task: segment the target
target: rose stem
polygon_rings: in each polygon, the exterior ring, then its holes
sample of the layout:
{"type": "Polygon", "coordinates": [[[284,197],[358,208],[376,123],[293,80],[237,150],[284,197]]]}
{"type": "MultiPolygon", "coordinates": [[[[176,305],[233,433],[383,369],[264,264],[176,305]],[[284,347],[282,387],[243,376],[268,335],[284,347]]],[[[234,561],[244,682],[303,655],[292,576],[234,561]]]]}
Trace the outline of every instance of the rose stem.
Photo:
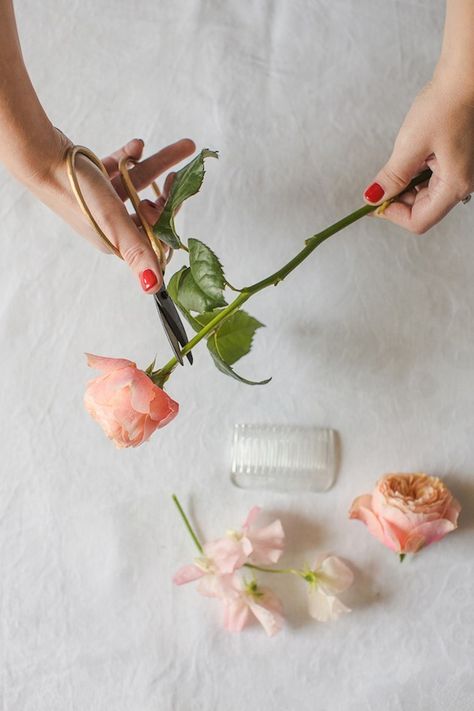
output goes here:
{"type": "MultiPolygon", "coordinates": [[[[305,246],[295,257],[273,274],[254,284],[243,288],[237,297],[213,319],[196,334],[180,351],[183,356],[190,352],[194,346],[212,331],[221,322],[227,318],[253,295],[272,285],[277,285],[282,281],[298,266],[321,244],[327,239],[358,220],[376,210],[380,206],[365,205],[309,238],[305,242],[305,246]]],[[[173,357],[164,367],[154,372],[151,377],[158,376],[162,383],[177,365],[177,358],[173,357]]],[[[403,192],[410,190],[419,184],[428,180],[431,175],[430,169],[424,171],[413,179],[403,192]]]]}

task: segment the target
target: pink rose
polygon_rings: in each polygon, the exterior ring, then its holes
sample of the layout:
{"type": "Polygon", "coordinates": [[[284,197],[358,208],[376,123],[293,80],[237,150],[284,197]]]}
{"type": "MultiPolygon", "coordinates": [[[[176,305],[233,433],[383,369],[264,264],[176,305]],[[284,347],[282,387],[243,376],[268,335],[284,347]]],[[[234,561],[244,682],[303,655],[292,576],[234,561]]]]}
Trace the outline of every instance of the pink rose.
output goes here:
{"type": "Polygon", "coordinates": [[[147,440],[155,430],[164,426],[178,414],[179,406],[142,371],[137,368],[134,362],[124,359],[108,358],[87,354],[88,366],[101,370],[104,374],[89,382],[84,397],[84,403],[88,412],[101,426],[107,435],[120,448],[138,446],[147,440]]]}
{"type": "Polygon", "coordinates": [[[369,532],[377,538],[385,545],[399,554],[415,553],[423,547],[439,540],[457,527],[457,521],[461,506],[441,480],[423,473],[413,474],[388,474],[378,481],[372,494],[362,495],[355,499],[349,512],[349,517],[361,520],[367,525],[369,532]]]}

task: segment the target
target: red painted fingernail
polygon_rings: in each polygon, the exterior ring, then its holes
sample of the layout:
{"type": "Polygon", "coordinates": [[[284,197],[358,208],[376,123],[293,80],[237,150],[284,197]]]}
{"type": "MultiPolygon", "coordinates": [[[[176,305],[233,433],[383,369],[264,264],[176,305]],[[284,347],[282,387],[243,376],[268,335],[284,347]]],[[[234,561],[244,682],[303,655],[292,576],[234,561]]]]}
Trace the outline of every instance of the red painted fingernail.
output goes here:
{"type": "Polygon", "coordinates": [[[149,269],[145,269],[140,275],[140,279],[142,287],[144,291],[148,291],[156,285],[158,280],[156,275],[153,270],[149,269]]]}
{"type": "Polygon", "coordinates": [[[385,193],[385,192],[381,185],[375,182],[369,186],[364,193],[364,196],[366,200],[372,203],[376,203],[381,200],[385,193]]]}

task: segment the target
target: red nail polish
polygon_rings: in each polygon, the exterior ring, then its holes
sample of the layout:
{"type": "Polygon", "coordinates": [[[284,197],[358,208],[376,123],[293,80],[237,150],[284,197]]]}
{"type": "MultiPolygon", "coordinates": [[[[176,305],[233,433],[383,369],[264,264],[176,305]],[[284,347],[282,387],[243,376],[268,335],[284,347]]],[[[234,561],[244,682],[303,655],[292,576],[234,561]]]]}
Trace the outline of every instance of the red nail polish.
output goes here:
{"type": "Polygon", "coordinates": [[[384,196],[385,192],[381,185],[375,182],[369,186],[365,191],[364,196],[368,201],[372,203],[376,203],[380,201],[384,196]]]}
{"type": "Polygon", "coordinates": [[[148,291],[156,285],[158,280],[156,275],[153,270],[149,269],[145,269],[140,275],[140,279],[142,287],[144,291],[148,291]]]}

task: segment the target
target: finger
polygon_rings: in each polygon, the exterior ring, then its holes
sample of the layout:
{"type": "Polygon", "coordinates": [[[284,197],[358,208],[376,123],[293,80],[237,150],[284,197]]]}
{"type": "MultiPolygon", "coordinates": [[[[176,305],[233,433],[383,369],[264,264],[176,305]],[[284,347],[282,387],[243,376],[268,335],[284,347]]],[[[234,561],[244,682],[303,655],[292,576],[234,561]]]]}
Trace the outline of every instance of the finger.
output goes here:
{"type": "Polygon", "coordinates": [[[162,275],[158,259],[151,245],[134,223],[127,211],[124,204],[118,197],[111,184],[89,160],[78,161],[80,169],[80,181],[85,199],[95,219],[108,240],[115,246],[138,280],[143,290],[148,293],[155,293],[160,287],[162,283],[162,275]]]}
{"type": "Polygon", "coordinates": [[[395,145],[394,150],[389,160],[376,176],[372,183],[367,187],[364,193],[364,199],[371,204],[378,204],[401,193],[413,177],[421,172],[426,163],[426,157],[428,152],[423,145],[418,146],[415,151],[407,142],[402,148],[395,145]]]}
{"type": "Polygon", "coordinates": [[[161,197],[163,197],[165,201],[167,200],[173,183],[176,176],[176,172],[170,172],[167,176],[164,183],[161,197]]]}
{"type": "MultiPolygon", "coordinates": [[[[195,150],[195,143],[189,139],[183,139],[161,150],[138,164],[130,170],[130,177],[137,191],[139,191],[151,184],[152,181],[175,165],[191,155],[195,150]]],[[[123,201],[127,198],[127,194],[123,186],[120,176],[116,176],[112,180],[115,190],[123,201]]]]}
{"type": "Polygon", "coordinates": [[[389,205],[381,217],[386,219],[416,234],[422,234],[436,224],[460,201],[456,191],[437,176],[433,175],[428,185],[417,192],[414,200],[411,205],[404,201],[398,199],[389,205]]]}
{"type": "Polygon", "coordinates": [[[117,176],[119,172],[118,167],[120,160],[124,157],[129,157],[135,160],[139,160],[142,154],[144,146],[144,143],[142,139],[133,139],[124,146],[108,156],[102,159],[104,165],[110,178],[117,176]]]}
{"type": "MultiPolygon", "coordinates": [[[[165,201],[163,197],[160,197],[156,202],[146,199],[140,202],[140,210],[147,221],[153,227],[159,219],[163,211],[165,201]]],[[[138,223],[141,224],[139,219],[137,216],[138,223]]]]}
{"type": "MultiPolygon", "coordinates": [[[[130,218],[137,227],[143,239],[148,239],[144,231],[139,217],[134,213],[129,215],[130,218]]],[[[170,251],[170,246],[160,240],[163,249],[165,258],[167,258],[170,251]]]]}

